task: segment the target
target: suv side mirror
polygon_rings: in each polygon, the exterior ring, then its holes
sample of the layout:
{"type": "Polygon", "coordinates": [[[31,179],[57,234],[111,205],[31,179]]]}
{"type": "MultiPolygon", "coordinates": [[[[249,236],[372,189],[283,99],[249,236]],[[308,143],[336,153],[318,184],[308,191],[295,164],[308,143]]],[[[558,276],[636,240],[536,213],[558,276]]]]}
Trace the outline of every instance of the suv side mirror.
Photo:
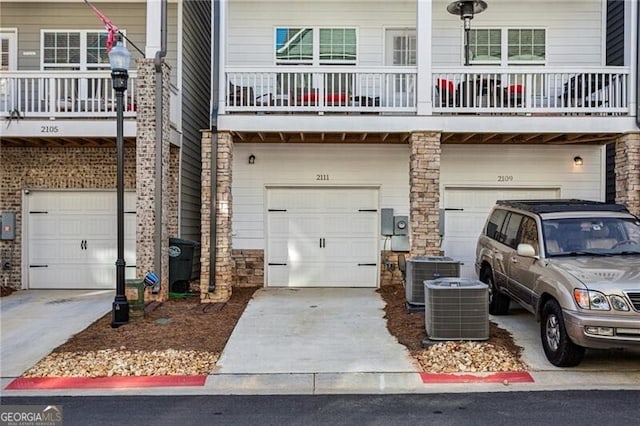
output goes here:
{"type": "Polygon", "coordinates": [[[517,254],[520,256],[534,258],[538,259],[538,256],[536,255],[534,247],[530,244],[526,244],[522,243],[517,245],[517,254]]]}

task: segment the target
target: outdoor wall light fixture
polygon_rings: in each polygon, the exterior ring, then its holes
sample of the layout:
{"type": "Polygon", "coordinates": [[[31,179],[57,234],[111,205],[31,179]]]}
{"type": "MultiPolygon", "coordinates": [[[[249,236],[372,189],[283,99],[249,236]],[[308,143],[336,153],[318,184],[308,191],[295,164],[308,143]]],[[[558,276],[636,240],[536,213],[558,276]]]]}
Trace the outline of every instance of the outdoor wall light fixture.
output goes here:
{"type": "Polygon", "coordinates": [[[255,164],[256,157],[254,156],[256,155],[251,154],[248,158],[248,164],[255,164]]]}
{"type": "Polygon", "coordinates": [[[469,41],[470,23],[476,13],[477,15],[487,9],[487,2],[480,0],[467,0],[463,1],[454,1],[447,6],[447,11],[451,14],[460,16],[460,19],[464,21],[465,41],[465,65],[469,65],[469,41]]]}
{"type": "Polygon", "coordinates": [[[573,160],[575,166],[581,166],[583,165],[583,161],[582,157],[578,156],[575,156],[573,160]]]}

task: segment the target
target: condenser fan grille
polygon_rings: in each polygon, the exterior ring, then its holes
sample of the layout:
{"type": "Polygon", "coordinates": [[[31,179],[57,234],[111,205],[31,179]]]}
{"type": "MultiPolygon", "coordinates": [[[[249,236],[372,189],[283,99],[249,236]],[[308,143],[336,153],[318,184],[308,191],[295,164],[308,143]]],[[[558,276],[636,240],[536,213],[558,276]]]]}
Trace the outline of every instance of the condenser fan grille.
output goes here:
{"type": "Polygon", "coordinates": [[[433,280],[446,277],[459,277],[460,273],[460,262],[449,257],[439,256],[420,256],[406,260],[405,293],[407,302],[412,305],[424,305],[425,301],[424,285],[424,281],[429,280],[433,280]]]}
{"type": "Polygon", "coordinates": [[[460,278],[442,278],[444,279],[425,281],[425,324],[426,332],[430,340],[485,340],[489,338],[488,288],[486,284],[476,280],[460,278]]]}

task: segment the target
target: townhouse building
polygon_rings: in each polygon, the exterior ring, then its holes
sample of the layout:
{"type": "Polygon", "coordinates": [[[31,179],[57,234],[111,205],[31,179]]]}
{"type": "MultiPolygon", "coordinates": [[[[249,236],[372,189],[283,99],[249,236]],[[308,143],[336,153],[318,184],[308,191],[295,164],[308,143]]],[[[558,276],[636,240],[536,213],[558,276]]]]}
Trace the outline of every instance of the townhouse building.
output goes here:
{"type": "Polygon", "coordinates": [[[255,283],[267,286],[378,286],[399,279],[396,256],[445,255],[462,262],[462,275],[472,277],[476,240],[490,206],[498,199],[557,198],[607,199],[607,146],[615,167],[610,174],[609,196],[638,213],[637,41],[637,4],[633,2],[590,1],[584,2],[507,1],[470,2],[476,12],[465,22],[459,15],[460,1],[312,2],[219,2],[220,27],[214,34],[214,57],[219,59],[219,78],[214,78],[214,128],[203,136],[203,242],[214,234],[216,245],[203,244],[202,298],[224,298],[230,283],[255,283]],[[214,174],[217,199],[214,204],[206,191],[214,174]],[[207,283],[217,283],[216,292],[207,296],[207,283]],[[391,230],[384,227],[391,209],[391,230]],[[209,157],[218,159],[212,168],[209,157]],[[217,254],[205,253],[212,246],[217,254]]]}
{"type": "MultiPolygon", "coordinates": [[[[157,266],[170,234],[201,241],[200,297],[204,303],[228,299],[234,285],[262,285],[270,287],[377,287],[400,279],[397,256],[445,255],[462,262],[462,276],[473,276],[474,245],[490,206],[499,198],[582,198],[623,202],[636,214],[640,213],[640,137],[638,131],[638,7],[636,2],[600,0],[558,2],[501,0],[473,1],[474,13],[465,20],[460,15],[461,2],[433,0],[347,1],[292,0],[279,2],[230,0],[168,2],[167,107],[171,119],[155,120],[154,96],[146,91],[155,86],[153,58],[159,48],[158,2],[98,4],[145,52],[134,78],[149,83],[131,86],[127,125],[129,146],[128,188],[135,189],[136,232],[129,236],[138,277],[157,266]],[[155,182],[158,175],[165,186],[162,204],[161,238],[155,238],[155,182]],[[166,145],[169,155],[160,174],[154,167],[154,147],[166,145]],[[169,123],[162,138],[155,137],[155,122],[169,123]]],[[[40,192],[54,203],[67,196],[114,188],[113,113],[109,111],[108,72],[80,68],[71,72],[80,97],[67,108],[61,92],[37,97],[47,114],[38,115],[29,110],[3,124],[3,208],[17,210],[21,232],[14,242],[2,241],[2,247],[20,267],[10,275],[25,288],[32,288],[40,269],[29,266],[43,250],[58,254],[59,232],[45,244],[49,227],[32,197],[40,192]],[[61,135],[41,134],[43,129],[68,123],[61,135]],[[92,73],[102,73],[103,85],[90,83],[92,73]],[[100,107],[83,113],[95,100],[100,107]],[[53,150],[66,161],[52,157],[53,150]]],[[[57,78],[48,67],[46,44],[50,31],[78,29],[84,38],[100,26],[81,2],[45,3],[40,8],[63,6],[83,11],[83,25],[45,19],[33,26],[34,14],[20,2],[2,2],[2,34],[16,34],[18,70],[1,71],[5,81],[21,81],[33,73],[43,79],[57,78]],[[17,10],[10,20],[5,10],[17,10]]],[[[88,217],[82,198],[69,214],[88,217]]],[[[73,237],[74,244],[82,246],[87,238],[73,237]]],[[[24,96],[30,91],[26,85],[16,92],[24,96]]]]}
{"type": "MultiPolygon", "coordinates": [[[[0,278],[3,284],[25,289],[58,288],[115,288],[116,219],[116,112],[106,45],[108,34],[98,14],[84,1],[4,1],[0,3],[0,31],[2,54],[0,77],[1,211],[15,214],[15,237],[0,241],[0,278]]],[[[190,92],[202,93],[202,81],[209,82],[209,66],[203,78],[194,78],[188,59],[178,61],[178,56],[192,57],[200,55],[203,47],[192,35],[201,27],[197,20],[207,21],[206,38],[210,38],[210,7],[193,2],[98,1],[90,2],[121,31],[133,58],[124,103],[125,181],[125,246],[126,278],[133,278],[154,271],[167,280],[167,246],[170,235],[199,240],[200,204],[200,129],[209,126],[209,95],[189,96],[190,92]],[[193,29],[181,34],[184,21],[193,29]],[[155,58],[161,52],[161,66],[157,67],[155,58]],[[183,119],[190,123],[183,134],[183,119]],[[160,96],[155,92],[158,86],[162,87],[160,96]],[[161,184],[157,189],[155,175],[161,184]]]]}

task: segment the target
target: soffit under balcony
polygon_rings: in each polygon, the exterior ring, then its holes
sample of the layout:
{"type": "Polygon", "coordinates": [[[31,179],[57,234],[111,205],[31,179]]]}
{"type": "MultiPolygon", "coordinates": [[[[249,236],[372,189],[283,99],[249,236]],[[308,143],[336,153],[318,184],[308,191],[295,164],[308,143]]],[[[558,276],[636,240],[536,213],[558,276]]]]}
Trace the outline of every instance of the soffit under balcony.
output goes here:
{"type": "MultiPolygon", "coordinates": [[[[403,144],[409,142],[411,132],[398,132],[388,133],[370,132],[271,132],[231,131],[235,143],[346,143],[351,144],[355,143],[374,144],[403,144]]],[[[575,144],[606,144],[614,142],[620,133],[574,133],[570,134],[562,133],[462,133],[442,132],[441,139],[441,144],[542,144],[558,145],[575,144]]]]}
{"type": "MultiPolygon", "coordinates": [[[[68,147],[109,148],[116,147],[116,139],[105,137],[20,137],[10,136],[1,138],[1,145],[4,147],[57,147],[64,148],[68,147]]],[[[124,138],[125,146],[135,146],[135,138],[124,138]]]]}

